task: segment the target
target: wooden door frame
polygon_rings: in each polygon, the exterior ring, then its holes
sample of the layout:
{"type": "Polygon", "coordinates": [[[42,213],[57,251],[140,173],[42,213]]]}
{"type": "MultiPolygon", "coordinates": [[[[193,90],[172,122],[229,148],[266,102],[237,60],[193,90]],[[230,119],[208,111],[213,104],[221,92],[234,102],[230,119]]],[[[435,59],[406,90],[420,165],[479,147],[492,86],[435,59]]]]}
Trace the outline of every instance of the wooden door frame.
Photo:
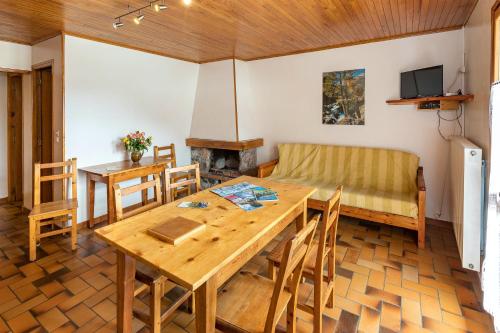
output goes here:
{"type": "Polygon", "coordinates": [[[490,79],[491,83],[500,80],[500,76],[499,72],[500,68],[500,41],[498,40],[500,37],[500,0],[497,0],[492,7],[491,12],[491,58],[490,79]],[[497,21],[499,26],[497,28],[497,21]]]}
{"type": "Polygon", "coordinates": [[[21,98],[21,133],[20,137],[21,141],[21,158],[20,162],[21,176],[21,194],[24,195],[24,182],[23,178],[24,162],[23,160],[24,154],[23,125],[24,125],[23,116],[23,97],[22,82],[23,78],[22,73],[16,72],[9,72],[7,75],[7,109],[8,115],[7,142],[7,158],[8,192],[8,202],[12,202],[16,200],[11,200],[11,189],[13,180],[11,173],[11,149],[13,148],[11,144],[10,136],[11,132],[9,124],[10,125],[9,115],[11,108],[10,90],[11,84],[11,78],[14,76],[19,76],[21,79],[21,92],[20,90],[21,98]]]}
{"type": "MultiPolygon", "coordinates": [[[[54,127],[53,107],[54,99],[54,59],[42,62],[32,65],[32,101],[33,99],[32,108],[32,154],[31,158],[32,164],[34,166],[37,147],[37,137],[38,131],[37,126],[38,104],[38,100],[36,84],[37,71],[48,68],[51,68],[52,86],[52,122],[51,126],[53,131],[54,127]]],[[[52,141],[51,154],[51,161],[55,160],[54,159],[54,145],[52,141]]],[[[32,170],[32,189],[34,185],[34,167],[32,170]]],[[[34,193],[32,193],[32,202],[34,202],[34,193]]],[[[52,134],[52,140],[53,138],[53,132],[52,134]]]]}

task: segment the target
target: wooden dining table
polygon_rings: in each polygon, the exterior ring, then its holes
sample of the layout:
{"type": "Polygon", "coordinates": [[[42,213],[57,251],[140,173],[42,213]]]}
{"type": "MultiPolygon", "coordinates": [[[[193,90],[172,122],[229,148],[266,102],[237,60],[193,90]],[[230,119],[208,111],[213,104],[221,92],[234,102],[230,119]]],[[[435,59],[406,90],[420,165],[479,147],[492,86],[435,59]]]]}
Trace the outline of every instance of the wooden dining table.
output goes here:
{"type": "Polygon", "coordinates": [[[253,257],[262,251],[264,247],[288,226],[295,221],[298,230],[306,226],[307,210],[307,200],[315,191],[314,187],[276,182],[269,180],[243,176],[222,184],[226,186],[244,181],[277,191],[279,201],[264,202],[263,206],[252,211],[245,211],[229,201],[208,190],[203,191],[96,230],[97,236],[117,249],[117,332],[132,332],[132,308],[134,296],[135,272],[136,260],[146,264],[179,285],[195,292],[195,312],[197,332],[215,332],[215,323],[217,303],[217,289],[235,274],[253,257]],[[148,234],[147,230],[178,216],[204,223],[206,228],[177,245],[171,245],[148,234]],[[208,201],[208,208],[181,208],[177,206],[183,201],[208,201]]]}
{"type": "MultiPolygon", "coordinates": [[[[106,219],[108,224],[113,223],[116,218],[115,214],[113,184],[137,178],[141,178],[142,182],[147,181],[148,175],[163,172],[171,162],[171,160],[165,159],[155,159],[153,156],[144,157],[138,162],[133,162],[129,160],[114,162],[80,168],[78,169],[86,174],[87,183],[88,213],[88,219],[87,226],[93,229],[95,222],[94,210],[95,200],[95,185],[97,181],[105,184],[107,188],[107,214],[106,219]]],[[[142,200],[144,204],[147,200],[147,191],[142,191],[142,200]]]]}

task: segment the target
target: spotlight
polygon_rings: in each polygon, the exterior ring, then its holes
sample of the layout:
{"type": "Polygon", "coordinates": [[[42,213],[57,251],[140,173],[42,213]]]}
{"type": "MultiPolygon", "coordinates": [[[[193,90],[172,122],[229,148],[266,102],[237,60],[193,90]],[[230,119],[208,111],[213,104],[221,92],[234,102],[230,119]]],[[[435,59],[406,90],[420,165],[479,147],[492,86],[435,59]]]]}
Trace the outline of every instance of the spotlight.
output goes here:
{"type": "Polygon", "coordinates": [[[140,11],[138,16],[137,16],[133,19],[134,23],[138,25],[144,18],[144,16],[140,11]]]}
{"type": "Polygon", "coordinates": [[[155,3],[153,6],[154,10],[157,12],[161,11],[165,9],[167,9],[167,5],[166,5],[162,2],[161,4],[155,3]]]}
{"type": "Polygon", "coordinates": [[[118,19],[118,21],[113,23],[113,28],[116,29],[120,28],[120,27],[124,26],[124,23],[120,21],[122,20],[118,19]]]}
{"type": "Polygon", "coordinates": [[[191,5],[192,1],[193,0],[183,0],[184,5],[188,6],[191,5]]]}

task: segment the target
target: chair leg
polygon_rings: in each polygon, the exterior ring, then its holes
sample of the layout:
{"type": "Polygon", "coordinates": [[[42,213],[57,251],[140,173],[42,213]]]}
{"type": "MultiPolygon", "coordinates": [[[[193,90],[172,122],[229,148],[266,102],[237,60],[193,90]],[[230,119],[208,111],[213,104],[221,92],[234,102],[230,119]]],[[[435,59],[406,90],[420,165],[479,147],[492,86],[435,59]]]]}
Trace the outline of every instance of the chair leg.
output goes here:
{"type": "Polygon", "coordinates": [[[29,221],[29,260],[31,261],[35,261],[36,259],[36,250],[37,244],[36,245],[37,236],[36,238],[38,228],[36,227],[39,226],[38,222],[36,219],[30,218],[29,221]]]}
{"type": "Polygon", "coordinates": [[[322,317],[324,304],[323,303],[323,287],[322,282],[323,278],[322,274],[318,276],[317,275],[314,284],[314,312],[313,319],[314,333],[322,333],[322,317]]]}
{"type": "Polygon", "coordinates": [[[191,314],[195,314],[195,292],[193,292],[188,302],[189,311],[191,314]]]}
{"type": "MultiPolygon", "coordinates": [[[[41,235],[41,228],[40,221],[35,219],[34,221],[36,228],[36,235],[41,235]]],[[[40,246],[41,240],[42,239],[36,239],[36,246],[40,246]]]]}
{"type": "Polygon", "coordinates": [[[328,296],[327,294],[327,300],[326,307],[333,309],[334,307],[335,288],[334,287],[328,296]]]}
{"type": "Polygon", "coordinates": [[[295,303],[293,295],[287,306],[286,325],[287,333],[296,333],[296,301],[295,303]]]}
{"type": "Polygon", "coordinates": [[[72,210],[71,223],[72,223],[71,230],[71,240],[72,250],[76,250],[77,248],[77,227],[78,229],[77,222],[77,210],[75,209],[72,210]]]}
{"type": "Polygon", "coordinates": [[[163,295],[162,291],[163,291],[162,283],[155,281],[150,286],[150,329],[152,333],[161,333],[161,298],[163,295]]]}
{"type": "Polygon", "coordinates": [[[276,269],[273,262],[269,260],[268,261],[268,278],[274,281],[276,277],[276,269]]]}
{"type": "Polygon", "coordinates": [[[167,196],[166,189],[166,181],[165,176],[166,178],[165,172],[162,172],[160,175],[161,188],[162,198],[162,203],[165,204],[167,203],[166,194],[167,196]]]}

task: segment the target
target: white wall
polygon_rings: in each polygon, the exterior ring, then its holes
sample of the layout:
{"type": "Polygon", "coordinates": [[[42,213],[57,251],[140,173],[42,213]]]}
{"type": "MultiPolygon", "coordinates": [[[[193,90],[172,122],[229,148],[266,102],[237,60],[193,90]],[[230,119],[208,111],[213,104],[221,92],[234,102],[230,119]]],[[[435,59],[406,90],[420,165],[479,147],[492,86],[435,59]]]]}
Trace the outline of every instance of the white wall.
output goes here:
{"type": "Polygon", "coordinates": [[[236,141],[236,135],[234,101],[233,68],[232,60],[226,60],[204,64],[200,66],[198,82],[196,92],[196,97],[191,125],[190,137],[197,138],[205,138],[232,141],[236,141]]]}
{"type": "Polygon", "coordinates": [[[489,137],[489,110],[491,58],[491,10],[496,0],[481,0],[477,4],[464,30],[466,67],[465,81],[466,89],[475,95],[474,100],[467,104],[466,127],[466,136],[472,141],[484,150],[483,157],[489,160],[489,150],[490,146],[489,137]]]}
{"type": "Polygon", "coordinates": [[[0,68],[6,69],[17,70],[31,70],[31,46],[20,44],[3,41],[0,41],[0,68]]]}
{"type": "MultiPolygon", "coordinates": [[[[416,153],[421,159],[425,174],[428,194],[427,217],[436,217],[441,211],[441,201],[444,200],[441,219],[449,220],[447,197],[442,195],[448,168],[448,145],[438,134],[436,112],[417,112],[415,106],[388,106],[385,100],[399,97],[400,72],[423,67],[444,64],[444,89],[450,85],[463,61],[463,31],[447,32],[296,55],[246,62],[237,61],[238,109],[240,140],[263,137],[266,145],[258,150],[259,163],[276,157],[276,145],[281,142],[302,142],[395,148],[416,153]],[[366,68],[366,126],[339,126],[322,124],[322,72],[345,70],[366,68]]],[[[204,103],[205,116],[195,112],[193,123],[209,118],[209,111],[217,108],[204,103]]],[[[456,130],[455,125],[443,124],[443,133],[450,134],[456,130]]],[[[200,70],[201,74],[207,65],[203,64],[200,70]]],[[[218,66],[225,65],[221,61],[218,66]]]]}
{"type": "MultiPolygon", "coordinates": [[[[195,95],[199,65],[69,36],[65,36],[65,113],[66,135],[66,157],[78,157],[78,166],[80,167],[122,160],[127,158],[119,139],[131,131],[142,130],[153,137],[153,145],[163,145],[175,143],[179,164],[190,163],[190,151],[185,145],[185,140],[189,135],[195,95]]],[[[84,175],[80,172],[78,185],[79,207],[79,221],[87,220],[86,181],[84,175]]],[[[104,186],[100,185],[96,189],[96,216],[105,213],[106,203],[104,186]]]]}
{"type": "Polygon", "coordinates": [[[8,197],[8,165],[7,161],[8,155],[7,148],[8,150],[7,137],[7,119],[8,121],[7,112],[7,75],[0,72],[0,199],[8,197]]]}

